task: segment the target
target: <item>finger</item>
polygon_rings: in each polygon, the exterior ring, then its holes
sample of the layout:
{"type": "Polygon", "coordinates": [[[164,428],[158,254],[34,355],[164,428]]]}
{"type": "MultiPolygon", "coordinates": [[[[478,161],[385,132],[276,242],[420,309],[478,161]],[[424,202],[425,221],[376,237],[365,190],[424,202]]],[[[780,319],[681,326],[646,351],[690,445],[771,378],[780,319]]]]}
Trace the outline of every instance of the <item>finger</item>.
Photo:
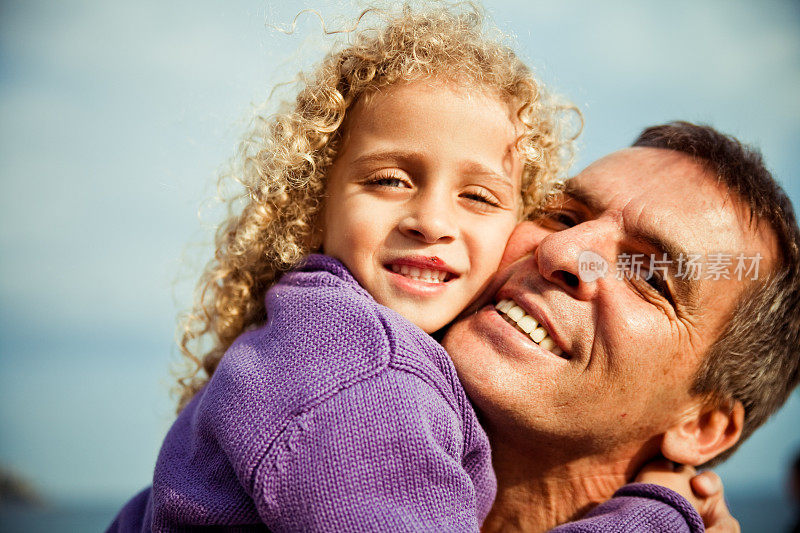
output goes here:
{"type": "Polygon", "coordinates": [[[718,522],[712,526],[705,529],[706,533],[741,533],[741,528],[739,522],[734,518],[729,516],[723,521],[718,522]]]}
{"type": "Polygon", "coordinates": [[[640,470],[639,475],[646,473],[653,472],[674,472],[674,463],[666,459],[659,459],[650,462],[644,465],[640,470]]]}
{"type": "Polygon", "coordinates": [[[696,470],[693,466],[689,465],[685,465],[677,463],[673,463],[675,472],[680,474],[690,476],[694,476],[697,474],[696,470]]]}
{"type": "Polygon", "coordinates": [[[705,471],[695,476],[690,480],[690,484],[695,495],[701,498],[707,498],[718,493],[722,494],[723,490],[723,485],[719,476],[714,471],[705,471]]]}
{"type": "Polygon", "coordinates": [[[714,496],[712,500],[711,504],[702,515],[706,528],[707,533],[740,533],[741,529],[737,520],[732,516],[723,499],[721,496],[714,496]]]}
{"type": "Polygon", "coordinates": [[[711,527],[706,527],[705,531],[708,533],[741,533],[741,528],[739,523],[736,519],[731,516],[727,516],[726,518],[715,523],[711,527]]]}
{"type": "Polygon", "coordinates": [[[698,509],[703,519],[707,532],[712,533],[740,533],[741,529],[739,523],[732,515],[723,496],[724,489],[720,477],[713,472],[707,471],[697,476],[690,481],[693,491],[695,483],[706,483],[713,489],[713,493],[705,497],[701,497],[701,507],[698,509]]]}

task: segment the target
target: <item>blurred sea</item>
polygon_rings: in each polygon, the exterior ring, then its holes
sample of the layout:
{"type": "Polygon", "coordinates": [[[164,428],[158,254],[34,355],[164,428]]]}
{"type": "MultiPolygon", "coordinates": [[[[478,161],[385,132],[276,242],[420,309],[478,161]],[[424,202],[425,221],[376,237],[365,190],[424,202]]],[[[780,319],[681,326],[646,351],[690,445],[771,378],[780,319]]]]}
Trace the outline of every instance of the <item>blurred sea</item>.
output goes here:
{"type": "MultiPolygon", "coordinates": [[[[121,501],[114,504],[93,504],[89,502],[83,503],[54,505],[40,508],[6,504],[0,504],[0,533],[82,533],[103,532],[125,502],[121,501]]],[[[741,525],[744,533],[776,532],[774,533],[788,532],[795,516],[787,499],[778,491],[755,491],[748,494],[733,494],[728,497],[729,506],[741,525]]]]}
{"type": "Polygon", "coordinates": [[[122,504],[95,504],[89,502],[83,503],[52,505],[37,507],[4,503],[0,504],[0,533],[43,533],[47,532],[58,533],[80,533],[103,532],[110,524],[122,504]]]}

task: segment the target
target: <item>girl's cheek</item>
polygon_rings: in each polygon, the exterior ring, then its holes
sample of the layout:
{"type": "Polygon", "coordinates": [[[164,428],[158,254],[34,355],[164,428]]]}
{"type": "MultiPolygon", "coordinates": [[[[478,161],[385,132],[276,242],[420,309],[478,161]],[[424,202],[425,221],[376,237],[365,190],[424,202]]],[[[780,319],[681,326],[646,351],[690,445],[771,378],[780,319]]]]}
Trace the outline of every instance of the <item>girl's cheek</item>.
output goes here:
{"type": "Polygon", "coordinates": [[[477,253],[480,257],[474,258],[485,266],[483,267],[490,271],[489,277],[499,269],[508,243],[517,225],[516,217],[511,213],[509,216],[497,221],[497,223],[490,226],[483,226],[481,234],[477,239],[478,247],[477,253]]]}

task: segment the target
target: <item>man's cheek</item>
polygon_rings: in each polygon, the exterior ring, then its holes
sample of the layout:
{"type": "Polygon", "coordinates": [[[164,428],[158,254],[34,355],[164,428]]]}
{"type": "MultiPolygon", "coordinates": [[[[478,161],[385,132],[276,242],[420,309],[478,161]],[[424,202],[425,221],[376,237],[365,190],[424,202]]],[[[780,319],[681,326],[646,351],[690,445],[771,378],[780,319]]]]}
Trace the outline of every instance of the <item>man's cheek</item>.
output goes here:
{"type": "Polygon", "coordinates": [[[498,270],[501,270],[523,257],[533,252],[539,240],[540,234],[542,230],[534,223],[529,221],[525,221],[518,224],[510,236],[500,262],[498,270]]]}

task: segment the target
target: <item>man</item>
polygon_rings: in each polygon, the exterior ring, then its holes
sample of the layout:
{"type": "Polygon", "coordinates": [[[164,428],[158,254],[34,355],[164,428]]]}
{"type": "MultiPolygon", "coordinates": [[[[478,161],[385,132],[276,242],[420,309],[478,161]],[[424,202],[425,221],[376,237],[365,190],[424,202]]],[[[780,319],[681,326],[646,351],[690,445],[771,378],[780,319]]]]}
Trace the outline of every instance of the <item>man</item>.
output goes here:
{"type": "Polygon", "coordinates": [[[789,200],[772,179],[757,154],[713,130],[684,122],[646,129],[632,147],[599,160],[568,182],[565,191],[549,204],[539,222],[522,224],[511,238],[501,270],[477,310],[452,326],[443,341],[490,437],[499,487],[495,504],[483,531],[541,531],[581,516],[633,478],[643,464],[660,456],[685,465],[702,465],[724,457],[781,405],[797,382],[800,353],[800,235],[789,200]],[[534,320],[556,344],[538,346],[534,320]]]}

